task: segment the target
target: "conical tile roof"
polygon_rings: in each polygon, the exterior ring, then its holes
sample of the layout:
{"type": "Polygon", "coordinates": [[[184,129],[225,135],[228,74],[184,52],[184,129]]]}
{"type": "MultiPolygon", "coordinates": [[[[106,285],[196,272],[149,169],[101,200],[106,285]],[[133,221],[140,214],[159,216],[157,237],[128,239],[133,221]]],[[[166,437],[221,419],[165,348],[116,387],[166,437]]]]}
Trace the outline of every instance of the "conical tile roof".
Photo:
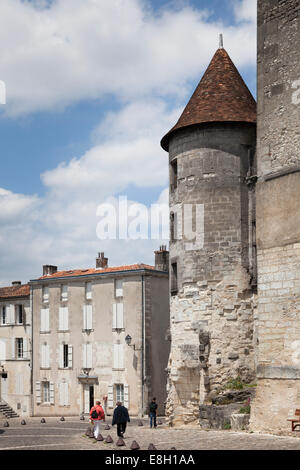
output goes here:
{"type": "Polygon", "coordinates": [[[168,151],[170,137],[176,130],[193,125],[204,123],[217,122],[241,122],[256,123],[256,102],[240,74],[225,49],[219,48],[216,52],[211,62],[187,105],[177,123],[162,139],[161,144],[164,150],[168,151]]]}

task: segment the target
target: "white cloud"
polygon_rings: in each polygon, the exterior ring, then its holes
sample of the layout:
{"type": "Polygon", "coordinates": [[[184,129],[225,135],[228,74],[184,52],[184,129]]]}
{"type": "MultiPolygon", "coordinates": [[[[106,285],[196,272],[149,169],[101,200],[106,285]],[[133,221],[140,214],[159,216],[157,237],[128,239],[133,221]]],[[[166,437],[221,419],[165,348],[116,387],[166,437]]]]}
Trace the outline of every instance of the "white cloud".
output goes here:
{"type": "Polygon", "coordinates": [[[236,19],[239,21],[247,21],[256,24],[257,16],[257,0],[236,0],[235,11],[236,19]]]}
{"type": "MultiPolygon", "coordinates": [[[[105,94],[112,94],[125,101],[142,98],[148,94],[186,96],[188,80],[198,77],[208,63],[218,44],[218,34],[223,31],[226,46],[238,67],[255,63],[255,52],[250,38],[254,31],[254,23],[248,23],[232,27],[206,21],[206,12],[187,7],[175,10],[166,10],[157,18],[143,0],[56,0],[47,8],[38,8],[35,3],[18,0],[1,0],[0,6],[1,28],[0,34],[1,56],[1,78],[7,84],[7,105],[5,109],[8,114],[19,114],[42,110],[56,110],[81,100],[102,98],[105,94]]],[[[252,12],[251,0],[237,5],[236,13],[239,18],[248,18],[252,12]]]]}
{"type": "Polygon", "coordinates": [[[125,194],[129,186],[137,188],[162,188],[158,203],[167,202],[168,195],[168,156],[159,146],[160,139],[175,124],[190,92],[189,83],[191,79],[199,79],[217,47],[219,33],[223,31],[226,48],[238,67],[255,63],[255,24],[247,1],[236,3],[235,15],[242,25],[228,26],[207,22],[205,14],[187,7],[165,12],[157,18],[144,2],[137,0],[57,0],[46,9],[47,1],[24,2],[20,0],[1,0],[0,11],[2,26],[0,31],[1,59],[1,77],[7,84],[7,113],[13,115],[40,110],[58,109],[80,100],[101,98],[107,93],[112,93],[123,104],[119,111],[108,113],[104,121],[92,132],[90,149],[84,154],[43,173],[41,177],[46,190],[45,197],[21,195],[0,188],[0,234],[1,284],[20,277],[23,281],[41,275],[42,264],[57,264],[59,268],[92,267],[97,251],[105,251],[113,265],[140,262],[153,263],[153,250],[159,246],[160,240],[138,240],[134,241],[98,240],[96,236],[97,217],[96,210],[98,205],[108,200],[116,202],[114,195],[125,194]],[[179,98],[170,106],[166,99],[171,92],[179,98]]]}

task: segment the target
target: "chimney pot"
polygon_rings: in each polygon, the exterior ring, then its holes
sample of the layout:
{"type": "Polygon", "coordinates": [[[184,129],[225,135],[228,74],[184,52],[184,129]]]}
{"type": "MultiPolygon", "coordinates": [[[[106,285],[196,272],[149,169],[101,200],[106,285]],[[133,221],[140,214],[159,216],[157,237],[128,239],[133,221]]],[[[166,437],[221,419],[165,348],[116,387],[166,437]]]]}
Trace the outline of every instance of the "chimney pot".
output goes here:
{"type": "Polygon", "coordinates": [[[102,253],[98,253],[98,258],[96,258],[96,268],[99,268],[104,269],[108,267],[108,257],[107,259],[104,255],[104,252],[100,252],[102,253]]]}
{"type": "Polygon", "coordinates": [[[160,271],[169,272],[169,251],[167,251],[166,246],[167,245],[161,245],[159,251],[155,251],[155,268],[160,271]]]}
{"type": "Polygon", "coordinates": [[[51,275],[57,272],[57,266],[49,265],[44,265],[43,268],[43,276],[47,275],[51,275]]]}

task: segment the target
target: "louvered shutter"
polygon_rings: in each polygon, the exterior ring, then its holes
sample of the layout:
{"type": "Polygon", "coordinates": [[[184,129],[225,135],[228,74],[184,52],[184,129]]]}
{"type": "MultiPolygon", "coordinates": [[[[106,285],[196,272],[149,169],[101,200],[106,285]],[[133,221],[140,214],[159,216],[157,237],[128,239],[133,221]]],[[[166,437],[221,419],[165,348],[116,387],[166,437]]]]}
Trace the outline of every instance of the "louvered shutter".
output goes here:
{"type": "Polygon", "coordinates": [[[83,305],[83,329],[86,330],[87,330],[87,312],[86,305],[83,305]]]}
{"type": "Polygon", "coordinates": [[[123,281],[121,280],[116,280],[115,285],[116,293],[115,291],[115,296],[118,297],[122,297],[123,295],[123,281]]]}
{"type": "Polygon", "coordinates": [[[69,388],[68,383],[64,383],[64,402],[65,406],[68,406],[69,404],[69,388]]]}
{"type": "Polygon", "coordinates": [[[68,345],[68,367],[71,368],[73,367],[73,349],[72,345],[68,345]]]}
{"type": "Polygon", "coordinates": [[[117,304],[113,304],[113,329],[116,329],[117,327],[117,304]]]}
{"type": "Polygon", "coordinates": [[[113,408],[114,403],[113,402],[113,386],[111,383],[108,387],[108,406],[109,408],[113,408]]]}
{"type": "Polygon", "coordinates": [[[11,341],[11,359],[15,359],[16,353],[16,342],[15,338],[12,338],[11,341]]]}
{"type": "Polygon", "coordinates": [[[39,404],[41,403],[41,384],[40,382],[36,382],[36,388],[35,386],[36,394],[36,403],[39,404]]]}
{"type": "Polygon", "coordinates": [[[49,323],[49,309],[41,309],[41,331],[43,332],[47,332],[50,330],[49,323]]]}
{"type": "Polygon", "coordinates": [[[65,308],[61,307],[59,309],[59,331],[63,331],[64,327],[64,309],[65,308]]]}
{"type": "Polygon", "coordinates": [[[59,383],[59,404],[60,406],[64,406],[64,383],[59,383]]]}
{"type": "Polygon", "coordinates": [[[64,366],[64,346],[65,345],[61,344],[59,346],[59,368],[61,368],[61,370],[64,366]]]}
{"type": "Polygon", "coordinates": [[[119,365],[118,358],[119,358],[118,353],[118,346],[119,346],[118,344],[114,344],[113,347],[113,368],[116,369],[118,368],[118,363],[119,365]]]}
{"type": "Polygon", "coordinates": [[[119,329],[123,329],[124,328],[124,324],[123,317],[124,319],[123,310],[123,303],[119,303],[118,305],[117,303],[117,326],[115,326],[119,329]]]}
{"type": "Polygon", "coordinates": [[[93,359],[92,356],[92,344],[88,343],[90,344],[87,344],[87,368],[92,368],[93,359]]]}
{"type": "Polygon", "coordinates": [[[49,386],[50,394],[50,404],[54,404],[54,383],[52,382],[50,382],[50,388],[49,386]]]}
{"type": "Polygon", "coordinates": [[[92,305],[87,305],[86,308],[86,322],[87,324],[86,329],[90,330],[92,329],[93,315],[93,310],[92,305]]]}
{"type": "Polygon", "coordinates": [[[29,358],[28,347],[28,343],[27,338],[23,338],[23,357],[24,359],[28,359],[29,358]]]}
{"type": "Polygon", "coordinates": [[[69,328],[69,322],[68,307],[65,307],[64,310],[64,315],[63,313],[64,319],[63,321],[64,325],[64,331],[67,331],[69,328]]]}
{"type": "Polygon", "coordinates": [[[124,406],[127,408],[129,408],[129,386],[126,384],[124,384],[124,406]]]}

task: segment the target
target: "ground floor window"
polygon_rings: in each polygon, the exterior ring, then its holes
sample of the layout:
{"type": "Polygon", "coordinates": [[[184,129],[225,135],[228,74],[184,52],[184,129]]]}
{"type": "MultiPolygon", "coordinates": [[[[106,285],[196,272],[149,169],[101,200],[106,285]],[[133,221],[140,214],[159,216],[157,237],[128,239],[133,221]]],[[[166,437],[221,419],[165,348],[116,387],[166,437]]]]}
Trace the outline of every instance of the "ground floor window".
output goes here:
{"type": "Polygon", "coordinates": [[[42,401],[45,403],[50,403],[50,382],[46,381],[44,382],[42,382],[42,401]]]}
{"type": "Polygon", "coordinates": [[[124,404],[124,385],[122,384],[115,384],[115,403],[119,402],[123,402],[121,403],[124,404]]]}
{"type": "Polygon", "coordinates": [[[23,339],[24,338],[17,338],[16,341],[17,358],[21,359],[22,358],[24,357],[23,339]]]}

